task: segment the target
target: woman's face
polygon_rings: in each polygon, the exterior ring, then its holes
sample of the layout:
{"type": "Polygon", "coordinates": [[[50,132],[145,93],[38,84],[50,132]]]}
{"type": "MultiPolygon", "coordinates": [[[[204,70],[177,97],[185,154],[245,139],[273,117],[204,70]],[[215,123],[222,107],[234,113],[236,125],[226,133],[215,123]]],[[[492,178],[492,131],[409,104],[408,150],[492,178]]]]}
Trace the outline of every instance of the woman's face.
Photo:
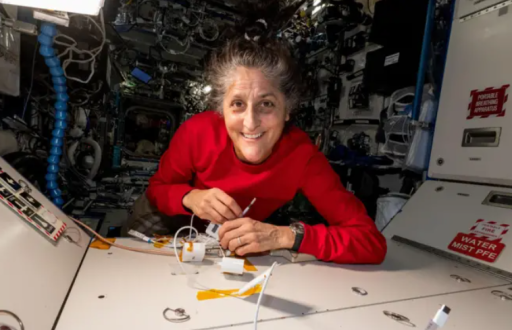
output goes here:
{"type": "Polygon", "coordinates": [[[280,138],[286,122],[290,119],[285,106],[285,96],[272,81],[268,80],[260,70],[243,67],[239,67],[235,70],[233,78],[224,98],[223,107],[223,113],[228,134],[233,142],[237,157],[244,162],[252,164],[259,164],[265,161],[271,154],[274,146],[280,138]]]}

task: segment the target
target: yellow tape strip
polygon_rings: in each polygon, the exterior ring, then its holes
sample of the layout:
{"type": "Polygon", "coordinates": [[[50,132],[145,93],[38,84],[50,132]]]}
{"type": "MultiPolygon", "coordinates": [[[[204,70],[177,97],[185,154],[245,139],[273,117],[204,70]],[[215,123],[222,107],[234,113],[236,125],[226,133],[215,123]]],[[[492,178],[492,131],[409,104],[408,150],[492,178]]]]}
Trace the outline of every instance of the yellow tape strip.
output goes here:
{"type": "Polygon", "coordinates": [[[159,240],[160,241],[154,243],[154,247],[159,249],[162,248],[170,242],[170,239],[163,239],[159,240]]]}
{"type": "Polygon", "coordinates": [[[261,285],[256,285],[255,287],[249,290],[245,293],[241,295],[233,294],[240,289],[228,290],[217,290],[199,291],[197,294],[197,300],[201,301],[213,299],[232,297],[245,297],[260,293],[262,288],[261,285]]]}
{"type": "Polygon", "coordinates": [[[257,270],[257,268],[247,259],[245,259],[244,267],[245,271],[254,272],[258,271],[257,270]]]}
{"type": "MultiPolygon", "coordinates": [[[[111,248],[111,245],[105,243],[97,239],[95,239],[90,245],[91,248],[103,250],[107,250],[111,248]]],[[[116,239],[117,238],[107,238],[106,240],[112,243],[115,243],[116,239]]]]}

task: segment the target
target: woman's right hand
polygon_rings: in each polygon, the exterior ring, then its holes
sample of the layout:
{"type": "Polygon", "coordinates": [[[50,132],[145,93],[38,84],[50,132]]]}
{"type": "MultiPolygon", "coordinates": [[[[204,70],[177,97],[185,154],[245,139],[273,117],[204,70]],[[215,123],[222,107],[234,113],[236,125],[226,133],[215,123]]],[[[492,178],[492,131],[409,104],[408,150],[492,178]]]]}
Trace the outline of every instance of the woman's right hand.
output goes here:
{"type": "Polygon", "coordinates": [[[206,190],[191,190],[183,199],[183,205],[192,211],[195,215],[204,220],[208,220],[218,224],[222,224],[226,221],[236,219],[241,217],[243,211],[234,199],[221,190],[216,188],[206,190]]]}

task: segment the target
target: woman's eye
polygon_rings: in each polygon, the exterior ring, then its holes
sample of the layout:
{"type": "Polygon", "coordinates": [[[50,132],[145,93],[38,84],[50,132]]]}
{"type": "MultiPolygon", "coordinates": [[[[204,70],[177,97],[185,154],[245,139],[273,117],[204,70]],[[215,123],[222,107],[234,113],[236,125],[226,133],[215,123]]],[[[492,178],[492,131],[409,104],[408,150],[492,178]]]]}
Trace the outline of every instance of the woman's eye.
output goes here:
{"type": "Polygon", "coordinates": [[[240,108],[243,107],[243,102],[239,101],[234,101],[231,106],[236,108],[240,108]]]}
{"type": "Polygon", "coordinates": [[[265,101],[262,103],[263,107],[267,108],[271,108],[274,107],[274,103],[269,101],[265,101]]]}

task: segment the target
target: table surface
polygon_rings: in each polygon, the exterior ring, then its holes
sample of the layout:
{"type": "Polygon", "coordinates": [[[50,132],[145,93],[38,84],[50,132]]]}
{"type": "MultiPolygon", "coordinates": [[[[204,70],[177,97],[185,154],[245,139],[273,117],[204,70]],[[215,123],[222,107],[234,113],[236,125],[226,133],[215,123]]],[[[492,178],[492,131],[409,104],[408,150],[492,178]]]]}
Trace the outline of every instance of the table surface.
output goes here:
{"type": "MultiPolygon", "coordinates": [[[[266,290],[259,316],[268,325],[271,320],[307,317],[352,309],[461,292],[490,289],[509,284],[503,280],[393,241],[388,241],[389,253],[383,265],[338,265],[320,262],[293,264],[282,258],[268,256],[249,259],[257,268],[257,272],[247,272],[242,276],[222,274],[217,263],[221,259],[208,257],[200,264],[184,264],[188,271],[199,273],[190,277],[172,274],[180,272],[176,259],[172,257],[149,255],[112,248],[108,250],[89,249],[59,320],[56,330],[124,329],[204,329],[221,328],[251,324],[254,317],[257,295],[244,298],[235,297],[198,301],[197,292],[206,289],[237,289],[266,270],[276,261],[281,264],[275,270],[266,290]],[[162,317],[163,309],[168,308],[183,308],[191,317],[190,321],[179,324],[170,323],[162,317]],[[369,292],[365,297],[352,292],[353,287],[359,287],[369,292]],[[458,281],[457,278],[467,278],[470,282],[458,281]]],[[[119,239],[118,243],[136,247],[148,247],[148,245],[131,239],[119,239]]]]}

